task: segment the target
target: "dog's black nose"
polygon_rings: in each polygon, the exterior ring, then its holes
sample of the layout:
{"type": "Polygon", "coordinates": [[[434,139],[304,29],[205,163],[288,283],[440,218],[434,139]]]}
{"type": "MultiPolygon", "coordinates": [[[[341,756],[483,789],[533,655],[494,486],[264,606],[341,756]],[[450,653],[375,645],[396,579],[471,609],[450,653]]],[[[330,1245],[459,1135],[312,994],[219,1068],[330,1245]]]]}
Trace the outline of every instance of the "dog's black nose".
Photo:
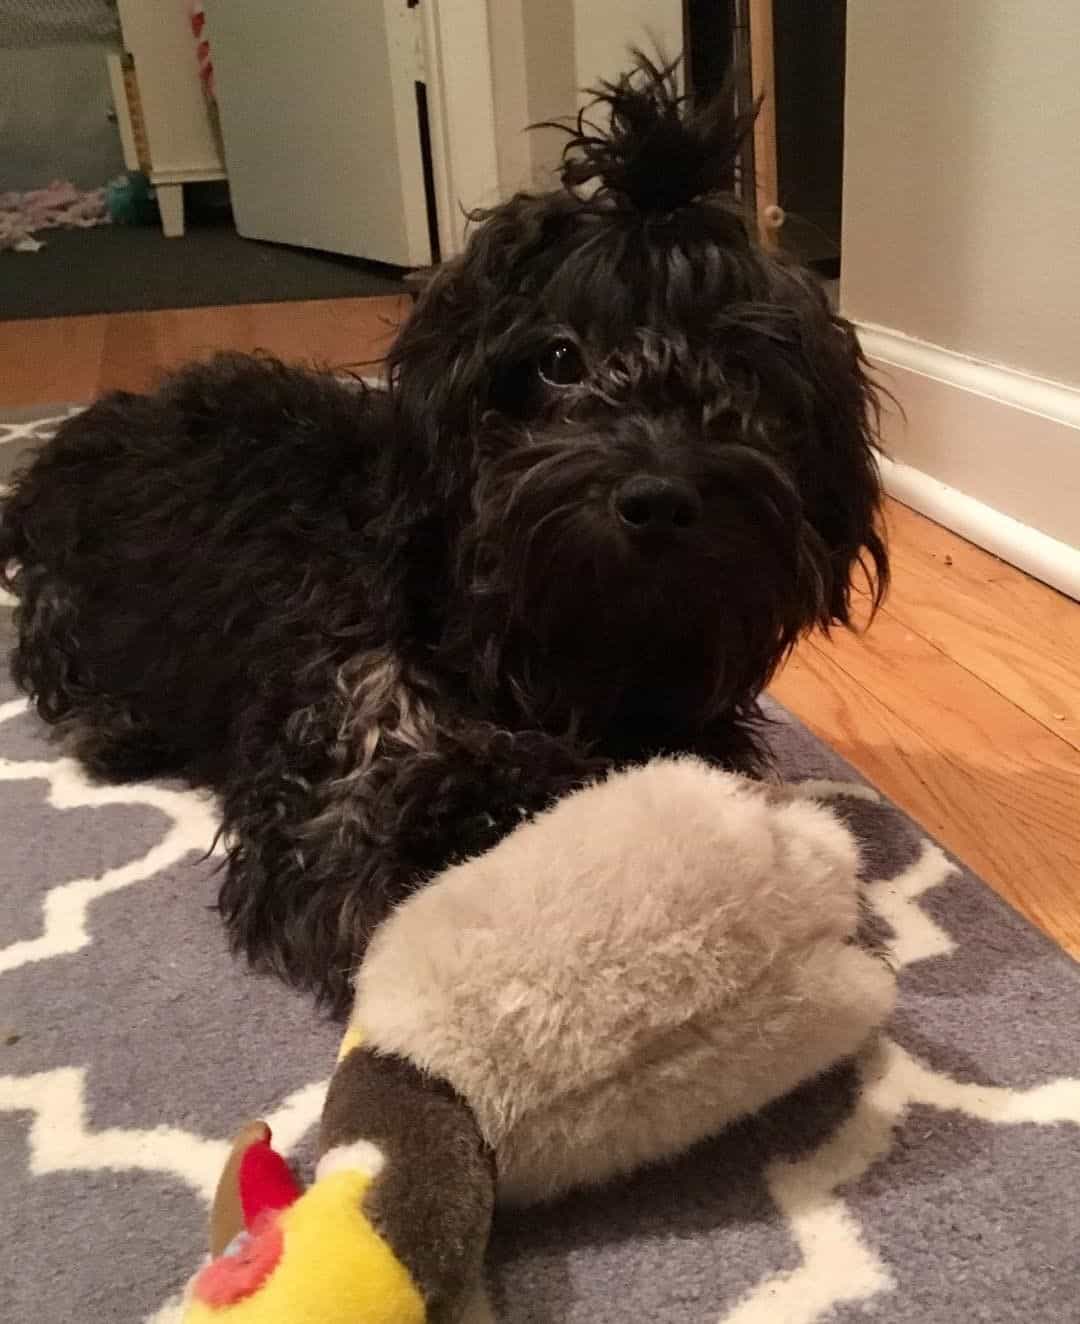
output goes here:
{"type": "Polygon", "coordinates": [[[668,534],[692,527],[700,517],[702,509],[701,499],[694,487],[682,479],[639,474],[626,480],[617,487],[613,496],[613,508],[618,518],[628,531],[637,534],[668,534]]]}

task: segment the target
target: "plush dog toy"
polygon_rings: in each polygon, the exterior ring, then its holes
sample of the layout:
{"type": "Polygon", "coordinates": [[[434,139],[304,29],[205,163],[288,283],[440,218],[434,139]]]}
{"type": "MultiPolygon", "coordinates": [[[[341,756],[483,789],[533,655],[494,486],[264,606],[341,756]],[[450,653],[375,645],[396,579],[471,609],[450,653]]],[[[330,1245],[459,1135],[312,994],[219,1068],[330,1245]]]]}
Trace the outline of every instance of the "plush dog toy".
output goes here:
{"type": "Polygon", "coordinates": [[[240,1136],[219,1188],[212,1224],[213,1259],[191,1284],[188,1324],[448,1324],[458,1318],[479,1276],[495,1202],[540,1202],[674,1155],[856,1053],[892,1010],[895,980],[882,951],[863,931],[855,840],[830,810],[792,791],[749,781],[690,759],[653,761],[572,794],[479,857],[450,869],[400,907],[378,931],[357,976],[354,1010],[324,1107],[316,1181],[303,1195],[259,1125],[240,1136]]]}

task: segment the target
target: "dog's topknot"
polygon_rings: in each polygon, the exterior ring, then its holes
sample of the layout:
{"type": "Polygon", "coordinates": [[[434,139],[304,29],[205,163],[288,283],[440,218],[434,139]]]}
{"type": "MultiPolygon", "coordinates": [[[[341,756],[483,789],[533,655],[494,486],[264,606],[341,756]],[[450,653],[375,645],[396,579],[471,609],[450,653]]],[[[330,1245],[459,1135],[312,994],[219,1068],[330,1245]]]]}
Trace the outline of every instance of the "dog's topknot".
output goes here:
{"type": "Polygon", "coordinates": [[[564,186],[578,197],[591,186],[590,199],[600,204],[647,215],[666,215],[712,195],[731,194],[741,147],[754,122],[756,109],[737,112],[731,83],[709,102],[699,104],[679,90],[676,74],[678,62],[660,63],[635,49],[634,66],[615,81],[605,81],[589,91],[593,99],[579,114],[572,126],[560,125],[571,136],[564,148],[561,175],[564,186]],[[605,109],[610,119],[606,128],[599,127],[592,116],[597,108],[605,109]]]}

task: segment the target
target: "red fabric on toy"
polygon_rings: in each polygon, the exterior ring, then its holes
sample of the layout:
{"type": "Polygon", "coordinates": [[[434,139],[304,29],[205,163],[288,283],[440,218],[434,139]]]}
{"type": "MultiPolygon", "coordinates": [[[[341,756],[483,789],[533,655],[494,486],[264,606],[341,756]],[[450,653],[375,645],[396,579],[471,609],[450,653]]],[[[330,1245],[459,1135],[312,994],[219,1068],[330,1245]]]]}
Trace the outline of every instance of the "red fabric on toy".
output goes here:
{"type": "Polygon", "coordinates": [[[273,1149],[268,1141],[259,1141],[248,1147],[241,1158],[238,1175],[241,1205],[246,1227],[251,1230],[258,1216],[268,1210],[278,1211],[287,1208],[299,1198],[301,1190],[286,1161],[273,1149]]]}
{"type": "Polygon", "coordinates": [[[271,1275],[284,1254],[284,1241],[281,1229],[277,1224],[277,1210],[261,1217],[249,1238],[243,1239],[230,1251],[213,1261],[200,1272],[194,1284],[194,1298],[215,1309],[230,1306],[253,1295],[271,1275]]]}

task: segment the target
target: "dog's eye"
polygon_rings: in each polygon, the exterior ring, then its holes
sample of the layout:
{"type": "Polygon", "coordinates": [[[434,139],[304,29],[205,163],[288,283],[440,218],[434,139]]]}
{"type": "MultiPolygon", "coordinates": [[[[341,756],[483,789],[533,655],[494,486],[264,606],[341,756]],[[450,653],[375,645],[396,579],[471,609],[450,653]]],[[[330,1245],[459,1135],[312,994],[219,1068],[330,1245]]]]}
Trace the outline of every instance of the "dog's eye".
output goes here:
{"type": "Polygon", "coordinates": [[[582,380],[585,372],[585,364],[577,347],[571,340],[557,340],[547,347],[537,362],[537,371],[544,382],[554,387],[565,387],[577,384],[582,380]]]}

